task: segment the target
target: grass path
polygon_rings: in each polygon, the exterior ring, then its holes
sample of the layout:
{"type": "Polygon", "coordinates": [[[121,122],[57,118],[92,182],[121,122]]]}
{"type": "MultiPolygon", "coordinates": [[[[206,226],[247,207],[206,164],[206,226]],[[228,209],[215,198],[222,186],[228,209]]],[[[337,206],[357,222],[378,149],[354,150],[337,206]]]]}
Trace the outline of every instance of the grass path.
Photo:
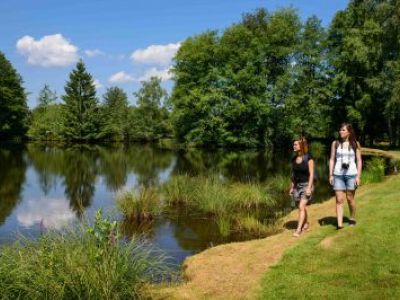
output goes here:
{"type": "Polygon", "coordinates": [[[328,226],[322,226],[302,242],[285,253],[281,261],[268,272],[262,280],[263,290],[259,298],[266,299],[400,299],[400,220],[399,216],[400,208],[400,175],[388,177],[384,182],[370,186],[368,192],[358,198],[358,214],[359,224],[353,228],[346,228],[338,232],[328,226]]]}
{"type": "MultiPolygon", "coordinates": [[[[184,266],[184,274],[187,279],[186,283],[154,290],[153,297],[157,299],[254,299],[262,295],[267,299],[278,295],[283,296],[288,290],[294,290],[289,286],[281,286],[279,277],[286,273],[286,264],[278,264],[285,253],[291,253],[291,251],[297,251],[298,245],[306,245],[312,241],[318,240],[318,249],[329,249],[336,244],[341,235],[351,234],[350,229],[363,230],[364,226],[361,222],[356,228],[347,228],[340,232],[334,231],[335,217],[335,210],[334,197],[326,202],[312,205],[308,208],[311,230],[299,238],[292,238],[292,229],[296,225],[297,211],[291,213],[282,220],[283,229],[281,233],[264,239],[220,245],[186,259],[184,266]],[[278,263],[277,269],[272,268],[272,272],[267,272],[278,263]],[[274,286],[269,286],[268,282],[274,282],[274,286]]],[[[384,196],[388,187],[400,187],[400,176],[392,176],[382,183],[369,185],[360,187],[357,193],[358,207],[361,213],[365,208],[369,207],[369,203],[376,200],[373,196],[378,195],[384,196]]],[[[400,189],[395,188],[391,197],[400,197],[400,189]]],[[[298,277],[293,277],[294,282],[302,282],[300,273],[298,277]]],[[[294,267],[290,263],[289,267],[294,267]]]]}

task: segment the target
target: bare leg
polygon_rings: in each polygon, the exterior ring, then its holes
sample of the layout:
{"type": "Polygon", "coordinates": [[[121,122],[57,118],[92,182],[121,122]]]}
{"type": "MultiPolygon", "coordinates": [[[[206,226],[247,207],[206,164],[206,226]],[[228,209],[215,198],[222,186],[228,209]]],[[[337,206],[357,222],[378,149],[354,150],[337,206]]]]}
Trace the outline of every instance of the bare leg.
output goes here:
{"type": "Polygon", "coordinates": [[[305,216],[302,229],[303,231],[307,231],[309,228],[308,217],[308,213],[306,208],[305,211],[305,216]]]}
{"type": "Polygon", "coordinates": [[[338,227],[342,227],[343,225],[343,203],[346,197],[346,193],[343,191],[336,191],[336,205],[337,223],[338,227]]]}
{"type": "Polygon", "coordinates": [[[307,214],[306,210],[307,200],[301,199],[299,205],[299,210],[298,225],[296,231],[298,233],[300,233],[302,229],[303,225],[305,222],[307,214]]]}
{"type": "Polygon", "coordinates": [[[349,204],[350,218],[351,220],[355,220],[356,210],[355,195],[355,191],[347,191],[347,195],[346,193],[347,198],[348,206],[349,204]]]}

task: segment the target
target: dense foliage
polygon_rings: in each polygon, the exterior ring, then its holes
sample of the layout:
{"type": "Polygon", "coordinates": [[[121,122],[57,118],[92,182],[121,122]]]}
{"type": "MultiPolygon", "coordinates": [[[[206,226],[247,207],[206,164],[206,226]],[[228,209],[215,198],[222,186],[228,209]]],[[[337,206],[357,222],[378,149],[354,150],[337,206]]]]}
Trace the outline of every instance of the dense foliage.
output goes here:
{"type": "Polygon", "coordinates": [[[24,136],[27,130],[28,108],[26,102],[26,94],[22,84],[23,82],[21,77],[6,58],[2,52],[0,52],[0,138],[7,139],[24,136]]]}
{"type": "Polygon", "coordinates": [[[78,62],[75,69],[70,73],[61,104],[56,101],[57,96],[46,85],[38,98],[39,105],[32,112],[32,117],[28,123],[25,95],[21,79],[4,56],[0,56],[0,70],[5,74],[0,81],[0,136],[4,138],[23,135],[29,124],[28,136],[33,139],[79,141],[100,140],[123,141],[155,141],[168,137],[175,137],[178,142],[198,146],[226,146],[259,147],[278,145],[302,134],[314,139],[331,139],[341,121],[353,122],[363,144],[372,144],[385,140],[393,146],[400,146],[400,1],[352,0],[346,8],[335,15],[328,29],[314,15],[302,22],[295,9],[281,9],[271,13],[263,8],[243,15],[241,20],[222,31],[208,31],[189,37],[183,42],[174,59],[172,70],[174,85],[170,95],[161,87],[161,79],[155,77],[143,82],[141,89],[134,93],[136,104],[130,106],[126,93],[119,87],[110,87],[103,96],[103,102],[99,104],[93,79],[82,61],[78,62]]]}

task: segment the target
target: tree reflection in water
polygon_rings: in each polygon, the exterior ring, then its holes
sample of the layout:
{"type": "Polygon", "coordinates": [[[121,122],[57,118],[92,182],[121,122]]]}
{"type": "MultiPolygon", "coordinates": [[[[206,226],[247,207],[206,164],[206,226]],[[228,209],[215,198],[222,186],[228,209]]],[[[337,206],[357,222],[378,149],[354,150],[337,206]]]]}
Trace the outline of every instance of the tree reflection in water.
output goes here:
{"type": "Polygon", "coordinates": [[[16,147],[3,145],[0,149],[0,164],[1,168],[0,175],[0,225],[4,223],[7,218],[12,212],[21,199],[21,193],[22,187],[25,181],[25,174],[27,166],[23,156],[24,149],[20,146],[16,147]]]}

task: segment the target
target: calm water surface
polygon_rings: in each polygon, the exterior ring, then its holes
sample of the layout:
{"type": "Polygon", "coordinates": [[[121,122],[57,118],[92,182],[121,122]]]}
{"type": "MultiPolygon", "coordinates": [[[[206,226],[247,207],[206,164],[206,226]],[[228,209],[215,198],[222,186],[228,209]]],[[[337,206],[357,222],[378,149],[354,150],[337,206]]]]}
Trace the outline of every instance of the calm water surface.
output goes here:
{"type": "MultiPolygon", "coordinates": [[[[83,145],[67,148],[33,144],[14,146],[0,145],[0,244],[14,241],[18,233],[34,237],[38,236],[44,229],[59,229],[68,224],[81,220],[85,216],[91,218],[96,210],[100,208],[113,218],[122,219],[115,207],[115,196],[119,191],[130,190],[143,186],[159,186],[168,181],[170,177],[179,174],[204,175],[216,173],[230,181],[250,181],[264,183],[278,174],[290,175],[290,152],[277,155],[272,155],[261,151],[202,151],[198,150],[184,151],[163,150],[149,145],[121,145],[103,146],[83,145]]],[[[241,239],[241,237],[232,235],[227,238],[219,235],[217,225],[211,220],[196,214],[187,215],[178,212],[174,214],[163,215],[157,218],[144,236],[156,246],[162,249],[178,263],[188,256],[220,243],[241,239]]],[[[332,194],[326,182],[327,161],[324,155],[317,159],[319,179],[315,199],[322,202],[332,194]]],[[[285,198],[275,212],[271,212],[271,217],[288,209],[289,199],[285,198]]],[[[126,226],[125,231],[127,235],[134,233],[137,229],[126,226]]]]}

